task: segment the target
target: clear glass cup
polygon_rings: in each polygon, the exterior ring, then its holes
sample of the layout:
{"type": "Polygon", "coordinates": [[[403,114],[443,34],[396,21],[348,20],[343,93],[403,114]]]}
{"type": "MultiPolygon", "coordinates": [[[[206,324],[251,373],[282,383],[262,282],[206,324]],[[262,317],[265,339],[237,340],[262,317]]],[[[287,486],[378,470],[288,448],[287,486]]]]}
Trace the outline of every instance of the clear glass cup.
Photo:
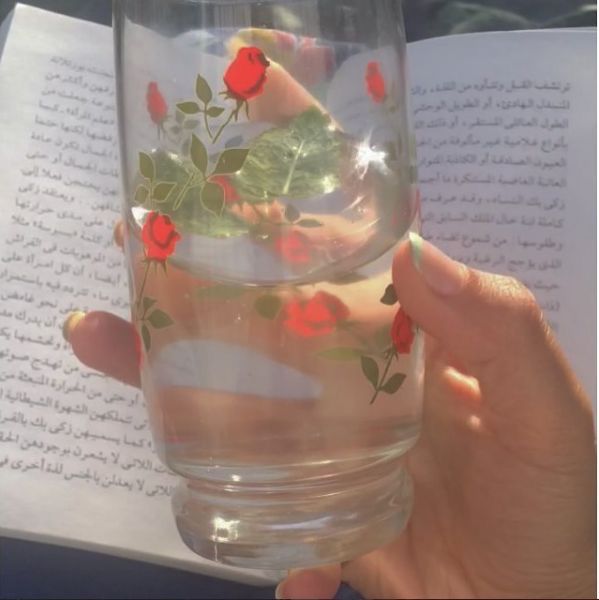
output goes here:
{"type": "Polygon", "coordinates": [[[421,335],[400,308],[391,285],[390,265],[397,244],[419,228],[414,146],[408,119],[405,45],[400,2],[393,0],[114,0],[115,35],[126,242],[133,319],[138,333],[142,383],[157,449],[164,463],[183,478],[172,502],[177,525],[185,544],[204,557],[238,566],[276,569],[346,560],[383,545],[400,532],[409,515],[413,494],[402,460],[418,436],[421,413],[423,363],[421,335]]]}

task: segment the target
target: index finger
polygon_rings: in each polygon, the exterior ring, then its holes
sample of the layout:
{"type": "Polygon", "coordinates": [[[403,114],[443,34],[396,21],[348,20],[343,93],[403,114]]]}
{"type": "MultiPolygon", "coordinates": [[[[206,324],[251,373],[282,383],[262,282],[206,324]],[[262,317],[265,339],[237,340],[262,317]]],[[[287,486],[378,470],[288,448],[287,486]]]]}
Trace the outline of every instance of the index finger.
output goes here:
{"type": "Polygon", "coordinates": [[[81,362],[87,366],[125,383],[136,387],[140,386],[139,362],[141,354],[138,335],[131,323],[112,314],[100,310],[87,313],[78,312],[69,314],[65,322],[63,330],[65,339],[71,344],[74,353],[81,362]]]}

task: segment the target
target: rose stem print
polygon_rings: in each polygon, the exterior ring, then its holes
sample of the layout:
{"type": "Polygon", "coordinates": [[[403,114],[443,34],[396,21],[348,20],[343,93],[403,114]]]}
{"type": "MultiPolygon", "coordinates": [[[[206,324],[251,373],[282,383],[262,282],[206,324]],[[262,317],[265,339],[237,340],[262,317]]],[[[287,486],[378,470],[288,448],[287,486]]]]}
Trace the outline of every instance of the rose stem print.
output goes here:
{"type": "MultiPolygon", "coordinates": [[[[182,170],[181,181],[161,181],[156,160],[150,154],[139,152],[139,171],[145,181],[136,192],[136,201],[162,203],[177,215],[190,190],[199,188],[200,207],[214,217],[221,218],[246,203],[256,216],[258,228],[263,225],[276,226],[270,241],[272,250],[285,262],[296,267],[310,265],[315,251],[310,237],[296,230],[282,231],[282,227],[319,227],[323,224],[314,219],[302,219],[299,211],[289,203],[284,210],[274,208],[279,217],[274,220],[259,207],[274,200],[247,201],[234,184],[236,174],[243,169],[250,150],[238,148],[226,148],[219,155],[211,157],[208,149],[196,133],[191,132],[187,145],[192,169],[182,170]]],[[[276,289],[255,299],[253,307],[260,316],[271,321],[277,320],[289,334],[307,339],[332,336],[342,330],[349,334],[358,342],[356,347],[330,348],[316,353],[319,358],[338,361],[359,360],[362,373],[373,388],[370,404],[374,403],[381,393],[394,394],[402,385],[406,375],[398,372],[389,375],[393,362],[401,355],[410,353],[414,338],[414,327],[406,313],[399,307],[391,327],[384,332],[385,346],[377,349],[360,330],[359,323],[352,321],[349,307],[332,293],[317,290],[309,299],[303,296],[284,302],[276,289]]],[[[236,104],[214,132],[209,121],[221,118],[227,109],[213,104],[214,95],[208,82],[199,74],[196,79],[196,99],[177,103],[177,131],[185,130],[186,117],[202,113],[205,132],[212,145],[216,143],[233,119],[237,120],[242,107],[249,113],[248,102],[262,93],[267,79],[270,63],[259,47],[241,47],[223,75],[223,82],[226,88],[220,95],[236,104]]],[[[168,214],[151,209],[143,223],[142,236],[146,265],[136,304],[137,319],[141,324],[141,336],[146,353],[151,347],[151,327],[160,329],[174,323],[168,315],[154,306],[156,301],[144,295],[150,267],[161,265],[166,274],[166,264],[182,236],[168,214]]],[[[379,62],[372,61],[367,64],[364,81],[366,92],[373,102],[383,105],[389,97],[379,62]]],[[[149,82],[147,93],[147,109],[151,121],[158,126],[159,139],[168,115],[168,106],[156,82],[149,82]]],[[[216,302],[248,293],[247,287],[213,284],[200,289],[202,297],[216,302]]],[[[330,119],[311,108],[297,119],[306,119],[310,126],[330,130],[330,119]]],[[[393,287],[388,286],[380,302],[390,306],[398,304],[393,287]]],[[[281,187],[283,197],[289,192],[292,176],[288,174],[281,187]]],[[[270,143],[267,131],[263,143],[270,143]]],[[[288,135],[297,136],[293,131],[288,135]]]]}
{"type": "Polygon", "coordinates": [[[157,126],[159,140],[161,134],[164,130],[164,123],[168,116],[168,106],[163,96],[159,90],[156,82],[149,82],[146,97],[147,105],[147,109],[151,119],[157,126]]]}
{"type": "Polygon", "coordinates": [[[172,324],[171,318],[163,311],[157,308],[148,313],[153,307],[156,301],[144,295],[146,285],[150,268],[153,263],[155,269],[160,264],[166,274],[166,261],[173,254],[176,244],[181,238],[169,217],[152,210],[146,217],[142,230],[142,241],[144,245],[144,254],[145,270],[136,305],[136,318],[141,324],[141,333],[144,344],[145,350],[149,351],[151,344],[151,335],[149,326],[159,329],[172,324]]]}
{"type": "Polygon", "coordinates": [[[411,320],[402,308],[399,308],[394,319],[391,330],[391,335],[393,347],[387,350],[388,357],[380,380],[374,385],[374,393],[369,403],[373,404],[381,391],[389,394],[393,394],[399,389],[405,378],[405,375],[401,373],[396,373],[387,380],[387,376],[393,359],[397,359],[398,354],[409,354],[411,349],[414,338],[414,332],[413,325],[411,320]]]}
{"type": "Polygon", "coordinates": [[[242,106],[248,112],[248,101],[262,93],[266,79],[266,72],[270,64],[261,50],[254,47],[244,47],[239,50],[236,58],[229,66],[223,78],[228,91],[221,93],[226,97],[236,100],[237,106],[222,125],[212,139],[213,143],[217,141],[224,130],[233,118],[237,119],[242,106]]]}

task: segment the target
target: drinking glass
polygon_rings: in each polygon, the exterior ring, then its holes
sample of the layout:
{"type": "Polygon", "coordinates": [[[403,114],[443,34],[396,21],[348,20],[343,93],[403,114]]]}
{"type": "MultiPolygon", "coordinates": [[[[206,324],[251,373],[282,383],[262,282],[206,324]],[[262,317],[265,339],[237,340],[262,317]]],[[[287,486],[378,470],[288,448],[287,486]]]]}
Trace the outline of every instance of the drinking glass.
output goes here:
{"type": "Polygon", "coordinates": [[[126,248],[133,322],[137,333],[141,379],[157,451],[166,465],[183,479],[173,496],[173,511],[182,540],[201,556],[237,566],[276,569],[347,560],[388,542],[401,531],[409,515],[413,492],[402,459],[417,438],[421,413],[423,363],[421,334],[398,304],[389,269],[396,246],[419,227],[414,147],[408,119],[405,46],[400,1],[390,0],[114,0],[114,16],[126,248]]]}

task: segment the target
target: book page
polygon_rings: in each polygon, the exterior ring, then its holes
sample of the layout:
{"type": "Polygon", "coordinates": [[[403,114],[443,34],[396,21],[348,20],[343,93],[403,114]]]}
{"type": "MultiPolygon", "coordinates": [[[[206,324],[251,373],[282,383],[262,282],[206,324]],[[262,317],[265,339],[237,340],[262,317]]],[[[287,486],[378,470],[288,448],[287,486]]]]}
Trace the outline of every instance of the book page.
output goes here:
{"type": "Polygon", "coordinates": [[[112,228],[121,211],[113,68],[112,34],[111,29],[18,5],[0,65],[0,151],[2,202],[0,217],[0,490],[0,531],[3,535],[36,539],[132,557],[249,583],[268,584],[276,578],[263,572],[234,569],[203,560],[186,548],[177,534],[168,498],[177,480],[161,464],[153,452],[142,394],[79,365],[61,334],[62,319],[70,310],[107,310],[128,318],[129,306],[126,273],[123,258],[112,242],[112,228]]]}
{"type": "Polygon", "coordinates": [[[533,291],[586,390],[596,400],[596,32],[573,30],[476,34],[414,43],[409,49],[413,120],[417,142],[419,174],[423,203],[423,229],[425,236],[458,260],[478,269],[515,276],[533,291]]]}
{"type": "MultiPolygon", "coordinates": [[[[471,34],[426,40],[408,45],[408,68],[411,85],[410,101],[415,140],[402,140],[403,151],[416,143],[422,206],[423,235],[450,255],[474,268],[517,277],[534,293],[582,383],[596,405],[596,36],[595,30],[550,30],[471,34]]],[[[373,140],[389,135],[388,116],[369,98],[364,86],[356,86],[356,74],[365,72],[367,61],[378,61],[384,74],[404,66],[394,64],[395,49],[384,48],[357,53],[342,64],[329,89],[326,107],[346,132],[373,140]]]]}

